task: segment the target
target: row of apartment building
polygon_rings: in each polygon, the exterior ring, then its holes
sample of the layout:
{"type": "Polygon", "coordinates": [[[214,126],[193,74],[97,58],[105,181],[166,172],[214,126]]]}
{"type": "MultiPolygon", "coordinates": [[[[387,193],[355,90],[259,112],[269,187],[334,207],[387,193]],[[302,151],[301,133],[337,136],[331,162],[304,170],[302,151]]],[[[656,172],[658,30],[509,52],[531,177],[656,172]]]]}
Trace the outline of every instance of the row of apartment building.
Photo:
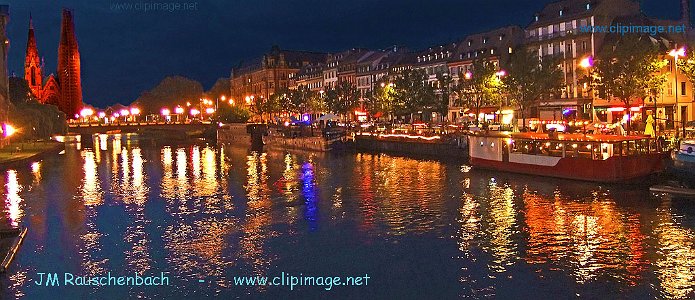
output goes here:
{"type": "MultiPolygon", "coordinates": [[[[341,81],[351,82],[364,97],[386,74],[408,69],[419,69],[426,72],[430,84],[438,87],[437,74],[448,73],[456,84],[478,59],[486,59],[498,65],[505,65],[514,51],[527,50],[537,51],[540,57],[549,56],[561,57],[561,66],[564,76],[564,84],[561,95],[543,101],[538,107],[532,109],[532,115],[544,120],[557,120],[567,118],[613,122],[621,117],[628,109],[640,113],[656,108],[658,115],[665,119],[682,120],[692,119],[695,112],[693,88],[690,82],[681,74],[670,76],[663,94],[657,99],[647,99],[631,108],[623,107],[621,103],[599,99],[579,80],[589,72],[579,65],[584,58],[597,56],[603,45],[620,35],[613,33],[584,31],[579,29],[585,26],[607,26],[615,23],[649,25],[686,25],[690,29],[688,0],[681,0],[682,18],[674,21],[650,19],[640,11],[639,0],[564,0],[547,4],[542,10],[533,15],[528,25],[524,28],[512,25],[466,36],[460,40],[415,51],[396,46],[387,49],[373,50],[356,48],[336,53],[284,50],[276,46],[261,57],[243,62],[231,70],[231,97],[235,99],[250,101],[269,97],[279,89],[296,87],[302,85],[318,93],[328,87],[334,87],[341,81]]],[[[654,36],[667,48],[683,45],[689,40],[687,33],[654,36]]],[[[455,121],[468,113],[465,108],[454,106],[452,100],[446,120],[455,121]]],[[[673,75],[673,61],[663,71],[673,75]]]]}

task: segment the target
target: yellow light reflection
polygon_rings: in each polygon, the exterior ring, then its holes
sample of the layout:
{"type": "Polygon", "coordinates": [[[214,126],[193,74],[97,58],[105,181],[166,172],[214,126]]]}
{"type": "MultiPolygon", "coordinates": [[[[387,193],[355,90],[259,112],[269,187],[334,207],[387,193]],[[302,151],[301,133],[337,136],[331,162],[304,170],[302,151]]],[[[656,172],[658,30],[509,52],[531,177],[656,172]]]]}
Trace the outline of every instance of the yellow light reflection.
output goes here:
{"type": "Polygon", "coordinates": [[[24,214],[23,210],[20,206],[23,201],[20,195],[22,188],[18,181],[17,174],[17,170],[7,170],[6,181],[6,210],[7,210],[10,223],[13,227],[17,227],[22,218],[24,214]]]}

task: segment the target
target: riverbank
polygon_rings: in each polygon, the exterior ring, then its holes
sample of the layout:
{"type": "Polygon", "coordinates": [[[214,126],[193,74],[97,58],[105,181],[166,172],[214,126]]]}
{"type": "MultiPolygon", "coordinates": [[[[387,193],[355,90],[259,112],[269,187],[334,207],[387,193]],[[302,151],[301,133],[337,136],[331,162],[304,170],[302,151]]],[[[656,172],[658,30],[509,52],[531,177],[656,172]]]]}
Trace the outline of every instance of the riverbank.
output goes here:
{"type": "Polygon", "coordinates": [[[53,141],[37,141],[35,142],[14,142],[4,147],[0,148],[0,169],[5,169],[43,157],[45,155],[56,153],[65,149],[64,143],[53,141]]]}

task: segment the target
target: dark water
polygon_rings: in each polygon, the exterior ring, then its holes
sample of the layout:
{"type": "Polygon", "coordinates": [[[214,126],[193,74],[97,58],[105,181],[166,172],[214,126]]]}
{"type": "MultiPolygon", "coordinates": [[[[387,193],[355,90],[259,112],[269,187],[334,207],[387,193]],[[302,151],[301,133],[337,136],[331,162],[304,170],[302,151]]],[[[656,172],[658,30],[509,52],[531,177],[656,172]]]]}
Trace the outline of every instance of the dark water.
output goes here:
{"type": "Polygon", "coordinates": [[[648,183],[625,186],[611,186],[478,171],[460,164],[369,154],[258,153],[236,148],[221,149],[204,145],[159,146],[123,136],[119,139],[103,136],[90,145],[70,146],[64,153],[19,169],[3,171],[1,177],[7,222],[26,225],[31,230],[9,273],[1,277],[2,299],[121,299],[125,297],[159,299],[193,299],[221,296],[228,298],[312,299],[317,298],[410,299],[494,298],[686,298],[695,296],[695,203],[648,193],[648,183]],[[93,276],[170,273],[169,287],[69,286],[38,286],[39,272],[93,276]],[[235,287],[233,276],[278,276],[282,273],[322,276],[371,276],[367,286],[339,286],[327,291],[322,287],[235,287]]]}

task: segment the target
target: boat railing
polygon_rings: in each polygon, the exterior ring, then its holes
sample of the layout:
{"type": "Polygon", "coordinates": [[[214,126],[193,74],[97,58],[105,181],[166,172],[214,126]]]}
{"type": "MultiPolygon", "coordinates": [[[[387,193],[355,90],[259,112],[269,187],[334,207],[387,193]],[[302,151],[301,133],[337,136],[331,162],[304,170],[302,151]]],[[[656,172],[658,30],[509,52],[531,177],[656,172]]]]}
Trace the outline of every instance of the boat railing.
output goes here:
{"type": "Polygon", "coordinates": [[[655,139],[643,139],[624,141],[611,142],[603,141],[568,141],[546,140],[522,139],[508,139],[510,153],[546,156],[568,158],[583,158],[595,160],[605,160],[611,157],[627,157],[647,154],[662,153],[663,151],[660,147],[655,139]]]}

